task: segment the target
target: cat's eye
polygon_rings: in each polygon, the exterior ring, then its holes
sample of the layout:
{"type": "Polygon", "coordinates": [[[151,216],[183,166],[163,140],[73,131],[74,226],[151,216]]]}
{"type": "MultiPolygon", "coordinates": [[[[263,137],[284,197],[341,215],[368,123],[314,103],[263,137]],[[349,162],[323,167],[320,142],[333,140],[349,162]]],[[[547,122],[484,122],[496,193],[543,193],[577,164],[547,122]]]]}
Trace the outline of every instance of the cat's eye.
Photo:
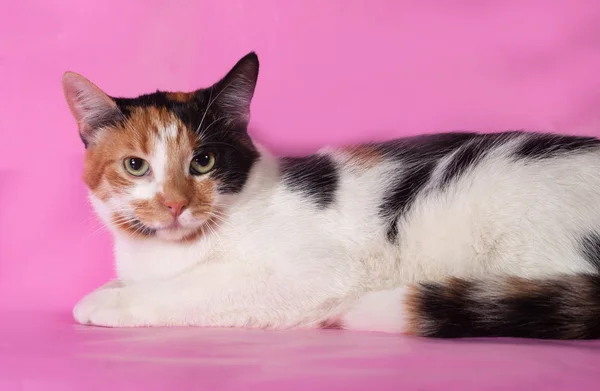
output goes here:
{"type": "Polygon", "coordinates": [[[216,160],[214,153],[210,152],[200,152],[195,155],[190,164],[190,173],[193,175],[200,175],[205,174],[209,172],[214,168],[216,160]]]}
{"type": "Polygon", "coordinates": [[[138,177],[143,176],[147,174],[150,168],[149,164],[144,160],[140,158],[134,157],[129,157],[124,160],[124,166],[127,172],[132,175],[138,177]]]}

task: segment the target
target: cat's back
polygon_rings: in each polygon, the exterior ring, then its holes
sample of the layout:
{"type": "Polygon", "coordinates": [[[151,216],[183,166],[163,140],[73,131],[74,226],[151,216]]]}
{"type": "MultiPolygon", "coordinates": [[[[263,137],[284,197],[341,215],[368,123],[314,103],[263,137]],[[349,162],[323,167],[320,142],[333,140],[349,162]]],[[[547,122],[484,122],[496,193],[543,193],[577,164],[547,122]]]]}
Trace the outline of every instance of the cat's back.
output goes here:
{"type": "Polygon", "coordinates": [[[310,157],[284,159],[282,187],[302,200],[309,200],[293,211],[310,217],[306,221],[315,230],[326,227],[318,236],[326,243],[343,243],[360,248],[369,254],[376,253],[399,260],[404,280],[428,279],[447,275],[476,274],[492,271],[538,275],[542,272],[567,272],[590,271],[590,263],[582,259],[583,243],[591,237],[600,237],[600,140],[589,137],[513,131],[490,134],[464,133],[446,133],[411,137],[387,142],[325,149],[310,157]]]}
{"type": "Polygon", "coordinates": [[[593,271],[590,262],[582,255],[590,238],[600,237],[600,140],[590,137],[518,132],[491,134],[460,133],[424,136],[382,144],[383,156],[395,162],[397,170],[383,190],[379,213],[387,227],[386,234],[388,241],[397,244],[407,279],[435,278],[449,273],[454,275],[486,273],[491,271],[537,275],[546,272],[568,272],[593,271]]]}
{"type": "Polygon", "coordinates": [[[290,246],[299,253],[310,250],[314,257],[343,256],[355,258],[382,257],[388,262],[400,262],[404,280],[422,279],[451,274],[475,274],[492,269],[511,272],[510,268],[540,273],[539,263],[544,260],[549,271],[588,271],[589,264],[564,262],[581,255],[581,242],[591,235],[600,235],[600,140],[589,137],[517,132],[506,132],[494,134],[452,133],[419,136],[379,143],[324,149],[309,157],[287,157],[279,160],[279,178],[266,203],[252,208],[260,211],[261,223],[252,227],[252,235],[243,235],[254,242],[268,241],[272,251],[289,254],[290,246]]]}
{"type": "Polygon", "coordinates": [[[500,133],[484,134],[460,132],[415,136],[381,143],[373,143],[333,149],[326,149],[308,159],[328,162],[328,170],[323,170],[323,165],[315,164],[320,169],[310,170],[317,179],[329,178],[330,186],[304,182],[306,189],[327,198],[320,206],[325,209],[330,205],[337,205],[341,211],[349,199],[356,198],[368,208],[375,206],[381,219],[389,223],[386,234],[392,242],[398,235],[396,221],[409,219],[419,208],[419,204],[426,198],[444,205],[463,201],[472,205],[503,197],[504,208],[523,203],[535,196],[568,203],[572,198],[589,200],[598,195],[597,185],[600,178],[600,140],[592,137],[511,131],[500,133]]]}

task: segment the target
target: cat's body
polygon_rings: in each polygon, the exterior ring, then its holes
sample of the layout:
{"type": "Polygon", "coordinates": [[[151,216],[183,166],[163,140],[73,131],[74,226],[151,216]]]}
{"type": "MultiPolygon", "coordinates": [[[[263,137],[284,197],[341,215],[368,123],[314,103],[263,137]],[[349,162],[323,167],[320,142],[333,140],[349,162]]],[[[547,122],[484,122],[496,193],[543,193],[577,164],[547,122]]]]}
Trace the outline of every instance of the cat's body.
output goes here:
{"type": "Polygon", "coordinates": [[[160,93],[132,100],[109,98],[80,76],[67,75],[64,89],[87,148],[85,177],[95,209],[114,232],[118,280],[84,298],[73,311],[78,322],[109,326],[178,325],[265,327],[335,327],[436,336],[515,336],[549,338],[590,338],[600,336],[600,154],[600,141],[593,138],[512,132],[495,134],[453,133],[413,137],[384,143],[325,149],[310,157],[276,158],[250,140],[245,132],[258,64],[254,55],[246,56],[217,86],[191,94],[160,93]],[[141,154],[151,168],[138,178],[139,170],[132,169],[136,180],[127,177],[122,161],[141,154]],[[203,163],[214,161],[206,175],[187,170],[190,161],[201,155],[203,163]],[[115,149],[124,151],[113,159],[115,149]]]}

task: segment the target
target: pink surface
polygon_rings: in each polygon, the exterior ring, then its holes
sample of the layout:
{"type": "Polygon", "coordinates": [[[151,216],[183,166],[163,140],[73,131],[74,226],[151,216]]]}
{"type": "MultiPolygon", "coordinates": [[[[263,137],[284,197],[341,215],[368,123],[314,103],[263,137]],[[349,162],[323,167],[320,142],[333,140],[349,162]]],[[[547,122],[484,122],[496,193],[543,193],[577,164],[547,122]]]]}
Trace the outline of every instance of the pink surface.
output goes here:
{"type": "Polygon", "coordinates": [[[231,387],[314,385],[331,388],[362,389],[376,381],[379,388],[465,389],[522,388],[539,385],[544,389],[598,389],[600,357],[597,344],[471,343],[409,340],[399,337],[327,332],[264,333],[239,331],[179,330],[123,330],[73,329],[68,312],[78,297],[112,276],[110,240],[91,216],[80,177],[83,150],[60,90],[60,75],[68,69],[84,74],[113,95],[132,95],[157,89],[190,89],[211,84],[245,53],[255,49],[263,62],[251,122],[253,136],[281,152],[302,153],[327,143],[379,139],[438,130],[527,128],[600,135],[600,3],[596,0],[306,0],[300,1],[252,0],[215,0],[170,2],[141,0],[121,1],[3,1],[0,14],[0,288],[0,372],[11,389],[66,389],[102,381],[104,385],[144,383],[144,387],[168,384],[231,387]],[[66,320],[55,321],[53,315],[13,318],[11,310],[55,313],[66,320]],[[180,355],[197,357],[193,364],[177,359],[155,359],[180,355]],[[130,357],[146,357],[142,364],[130,357]],[[351,358],[339,358],[351,350],[351,358]]]}
{"type": "Polygon", "coordinates": [[[600,353],[600,341],[588,342],[475,341],[439,341],[411,338],[400,338],[388,334],[301,330],[274,332],[234,329],[164,328],[122,329],[95,328],[72,325],[70,319],[52,315],[10,314],[12,320],[0,323],[0,335],[12,337],[0,343],[0,390],[34,390],[45,389],[65,391],[122,390],[273,390],[382,391],[415,390],[474,391],[511,390],[576,391],[598,390],[598,369],[600,353]]]}

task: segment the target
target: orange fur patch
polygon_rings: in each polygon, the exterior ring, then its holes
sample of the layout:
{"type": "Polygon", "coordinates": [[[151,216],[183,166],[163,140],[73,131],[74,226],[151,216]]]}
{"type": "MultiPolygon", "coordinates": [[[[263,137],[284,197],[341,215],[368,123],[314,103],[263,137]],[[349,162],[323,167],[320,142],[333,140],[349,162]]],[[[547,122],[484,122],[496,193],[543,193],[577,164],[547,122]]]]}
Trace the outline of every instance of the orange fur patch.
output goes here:
{"type": "Polygon", "coordinates": [[[84,162],[84,166],[83,179],[90,190],[95,191],[100,185],[107,165],[114,163],[110,158],[110,155],[107,156],[98,151],[94,148],[90,148],[86,150],[84,162]]]}
{"type": "Polygon", "coordinates": [[[451,277],[446,280],[444,286],[443,293],[447,298],[451,300],[455,300],[458,298],[463,297],[465,291],[470,284],[467,280],[455,277],[451,277]]]}
{"type": "Polygon", "coordinates": [[[167,225],[171,223],[173,219],[171,213],[158,202],[156,198],[149,200],[144,200],[132,201],[131,204],[133,207],[134,212],[137,218],[143,223],[148,223],[152,221],[167,225]]]}
{"type": "Polygon", "coordinates": [[[413,284],[408,286],[408,292],[405,299],[405,308],[404,308],[407,318],[406,334],[416,336],[420,335],[424,325],[422,321],[423,299],[419,290],[419,285],[413,284]]]}
{"type": "Polygon", "coordinates": [[[508,276],[505,281],[504,288],[506,292],[497,292],[501,295],[506,295],[516,297],[521,297],[530,295],[538,291],[543,287],[531,280],[514,276],[508,276]]]}
{"type": "Polygon", "coordinates": [[[121,214],[115,213],[112,217],[112,223],[121,230],[135,237],[148,237],[152,235],[145,231],[128,218],[121,214]]]}
{"type": "Polygon", "coordinates": [[[351,146],[343,148],[342,149],[343,152],[349,155],[352,161],[363,167],[370,168],[382,162],[383,160],[383,156],[381,152],[374,146],[370,145],[358,145],[356,146],[351,146]]]}
{"type": "Polygon", "coordinates": [[[184,103],[190,100],[194,97],[194,93],[178,92],[166,92],[165,94],[167,98],[173,101],[184,103]]]}

